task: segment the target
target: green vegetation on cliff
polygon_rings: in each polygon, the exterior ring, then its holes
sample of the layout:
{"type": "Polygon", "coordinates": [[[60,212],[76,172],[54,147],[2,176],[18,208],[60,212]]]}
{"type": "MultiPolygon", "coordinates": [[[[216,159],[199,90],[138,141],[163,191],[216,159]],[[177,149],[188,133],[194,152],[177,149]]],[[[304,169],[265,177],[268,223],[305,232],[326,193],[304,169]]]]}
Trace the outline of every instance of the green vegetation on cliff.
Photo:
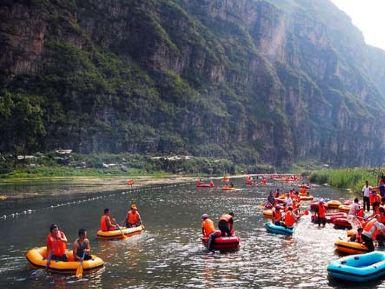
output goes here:
{"type": "MultiPolygon", "coordinates": [[[[319,2],[299,0],[288,1],[220,0],[211,1],[163,0],[65,0],[4,0],[0,5],[0,107],[0,152],[18,154],[45,152],[58,148],[69,148],[80,154],[94,153],[160,155],[179,154],[211,159],[223,159],[242,168],[257,167],[263,162],[278,167],[287,167],[299,159],[315,159],[333,165],[382,165],[385,147],[383,129],[385,121],[375,115],[384,113],[381,66],[372,64],[380,52],[369,52],[360,34],[343,14],[328,1],[319,2]]],[[[196,170],[186,167],[187,172],[196,170]]]]}

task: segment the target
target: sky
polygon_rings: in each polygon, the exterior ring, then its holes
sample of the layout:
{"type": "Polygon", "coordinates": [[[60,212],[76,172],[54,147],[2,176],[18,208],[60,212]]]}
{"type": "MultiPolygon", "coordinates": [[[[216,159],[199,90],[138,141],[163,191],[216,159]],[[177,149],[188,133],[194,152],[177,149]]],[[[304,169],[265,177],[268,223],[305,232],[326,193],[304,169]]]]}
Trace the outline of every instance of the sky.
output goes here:
{"type": "Polygon", "coordinates": [[[333,3],[347,14],[349,15],[352,20],[354,25],[358,27],[363,33],[367,44],[381,48],[385,51],[385,0],[332,0],[333,3]]]}

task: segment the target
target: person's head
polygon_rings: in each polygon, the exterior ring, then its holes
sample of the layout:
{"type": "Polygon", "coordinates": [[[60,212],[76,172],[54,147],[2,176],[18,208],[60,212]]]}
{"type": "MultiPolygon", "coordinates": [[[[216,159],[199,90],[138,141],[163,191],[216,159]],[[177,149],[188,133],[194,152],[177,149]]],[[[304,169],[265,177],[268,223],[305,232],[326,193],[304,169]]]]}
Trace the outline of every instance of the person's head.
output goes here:
{"type": "Polygon", "coordinates": [[[361,227],[360,226],[357,230],[358,233],[362,233],[363,232],[363,228],[361,227]]]}
{"type": "Polygon", "coordinates": [[[201,217],[202,220],[205,220],[209,217],[208,214],[203,214],[201,217]]]}
{"type": "Polygon", "coordinates": [[[87,235],[86,231],[87,233],[86,229],[82,228],[80,230],[79,228],[78,234],[79,238],[86,238],[86,233],[87,235]]]}
{"type": "Polygon", "coordinates": [[[230,214],[233,218],[234,217],[234,213],[233,212],[229,212],[229,216],[230,214]]]}
{"type": "Polygon", "coordinates": [[[50,232],[53,233],[57,233],[59,229],[57,225],[55,224],[51,224],[50,228],[50,232]]]}
{"type": "Polygon", "coordinates": [[[279,206],[275,206],[275,210],[278,211],[280,211],[281,207],[279,206]]]}
{"type": "Polygon", "coordinates": [[[368,180],[366,180],[365,183],[366,186],[368,186],[368,180]]]}
{"type": "Polygon", "coordinates": [[[288,208],[289,211],[292,211],[293,209],[290,205],[288,208]]]}
{"type": "Polygon", "coordinates": [[[137,211],[137,207],[136,204],[132,204],[131,206],[131,210],[137,211]]]}
{"type": "Polygon", "coordinates": [[[377,202],[374,202],[372,205],[373,209],[374,209],[380,206],[381,205],[377,202]]]}
{"type": "Polygon", "coordinates": [[[324,204],[324,199],[321,198],[319,201],[320,204],[324,204]]]}
{"type": "Polygon", "coordinates": [[[110,209],[109,208],[105,208],[104,210],[104,214],[108,215],[110,213],[110,209]]]}
{"type": "Polygon", "coordinates": [[[354,203],[358,203],[359,202],[358,198],[355,198],[354,201],[354,203]]]}

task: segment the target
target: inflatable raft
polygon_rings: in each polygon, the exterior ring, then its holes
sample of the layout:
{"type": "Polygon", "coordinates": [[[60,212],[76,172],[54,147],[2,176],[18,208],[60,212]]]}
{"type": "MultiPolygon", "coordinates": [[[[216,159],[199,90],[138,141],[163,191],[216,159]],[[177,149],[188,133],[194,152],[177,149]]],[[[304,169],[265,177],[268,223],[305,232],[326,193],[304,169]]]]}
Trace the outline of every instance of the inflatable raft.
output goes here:
{"type": "Polygon", "coordinates": [[[221,189],[224,191],[237,191],[242,190],[236,187],[224,186],[223,186],[221,189]]]}
{"type": "MultiPolygon", "coordinates": [[[[229,237],[218,237],[215,239],[213,244],[211,245],[213,250],[224,252],[228,252],[235,251],[239,249],[240,238],[236,236],[233,236],[229,237]]],[[[202,237],[201,239],[203,244],[207,249],[208,247],[208,237],[202,237]]]]}
{"type": "Polygon", "coordinates": [[[338,208],[339,212],[349,213],[350,209],[350,206],[348,205],[340,205],[338,208]]]}
{"type": "Polygon", "coordinates": [[[305,201],[311,201],[315,198],[314,197],[310,195],[308,196],[306,196],[300,195],[300,200],[305,201]]]}
{"type": "Polygon", "coordinates": [[[352,227],[349,221],[345,218],[337,218],[332,221],[332,224],[333,222],[335,228],[338,229],[350,229],[348,230],[352,229],[352,227]]]}
{"type": "Polygon", "coordinates": [[[353,282],[366,282],[376,280],[384,276],[385,274],[385,252],[374,252],[363,254],[348,256],[332,262],[328,265],[327,269],[330,276],[334,278],[346,281],[353,282]]]}
{"type": "Polygon", "coordinates": [[[212,188],[215,186],[208,184],[203,183],[201,184],[197,184],[196,187],[199,188],[212,188]]]}
{"type": "Polygon", "coordinates": [[[294,229],[290,229],[282,226],[276,225],[270,222],[266,222],[265,224],[266,230],[270,233],[286,235],[292,235],[294,231],[294,229]]]}
{"type": "Polygon", "coordinates": [[[341,204],[341,202],[337,200],[331,200],[327,202],[327,208],[330,209],[338,209],[341,204]]]}
{"type": "Polygon", "coordinates": [[[121,239],[125,237],[130,237],[134,235],[140,234],[144,230],[144,226],[142,224],[141,226],[130,228],[122,227],[122,229],[120,230],[108,231],[104,231],[98,230],[97,233],[97,237],[101,238],[102,239],[110,239],[108,240],[117,239],[121,239]]]}
{"type": "MultiPolygon", "coordinates": [[[[69,261],[59,261],[51,260],[48,269],[52,271],[63,273],[75,273],[80,264],[80,261],[74,261],[73,252],[69,250],[66,250],[66,255],[69,261]]],[[[33,265],[37,267],[46,268],[47,264],[47,251],[46,247],[35,248],[31,249],[26,253],[26,257],[29,262],[33,265]]],[[[96,269],[101,267],[104,265],[104,261],[100,258],[92,254],[92,259],[83,261],[82,267],[84,271],[88,271],[96,269]]]]}
{"type": "Polygon", "coordinates": [[[368,251],[368,249],[364,244],[355,242],[354,241],[350,241],[350,238],[347,238],[343,239],[337,239],[335,242],[336,250],[342,253],[350,255],[355,254],[360,254],[367,253],[368,251]]]}
{"type": "Polygon", "coordinates": [[[264,218],[268,219],[272,219],[273,211],[271,209],[267,209],[263,211],[263,214],[264,218]]]}

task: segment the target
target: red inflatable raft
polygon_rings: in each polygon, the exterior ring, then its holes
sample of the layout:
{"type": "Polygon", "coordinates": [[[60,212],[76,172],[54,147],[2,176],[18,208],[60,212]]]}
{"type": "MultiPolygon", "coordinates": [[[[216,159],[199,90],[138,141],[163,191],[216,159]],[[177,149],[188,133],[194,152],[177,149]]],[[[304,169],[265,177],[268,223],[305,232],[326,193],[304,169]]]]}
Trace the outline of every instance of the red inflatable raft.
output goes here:
{"type": "MultiPolygon", "coordinates": [[[[240,238],[235,236],[231,236],[233,237],[217,237],[212,245],[212,249],[218,251],[224,252],[235,251],[239,249],[240,238]]],[[[202,237],[201,239],[203,244],[207,249],[208,246],[208,237],[202,237]]]]}
{"type": "Polygon", "coordinates": [[[333,223],[336,229],[351,229],[352,227],[349,221],[345,218],[337,218],[333,220],[333,223]]]}

